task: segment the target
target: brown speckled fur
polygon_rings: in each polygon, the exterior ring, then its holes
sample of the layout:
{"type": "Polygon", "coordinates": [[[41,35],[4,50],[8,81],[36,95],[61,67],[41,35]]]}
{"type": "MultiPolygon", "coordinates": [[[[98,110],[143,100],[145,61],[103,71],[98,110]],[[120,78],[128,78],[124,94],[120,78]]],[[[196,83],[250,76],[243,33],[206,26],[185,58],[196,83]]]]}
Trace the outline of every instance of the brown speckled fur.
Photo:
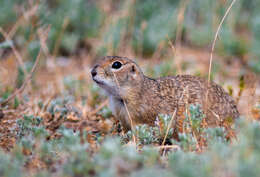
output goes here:
{"type": "Polygon", "coordinates": [[[174,124],[176,131],[181,132],[183,119],[185,118],[184,113],[190,104],[200,104],[204,113],[206,116],[206,124],[210,126],[229,126],[239,115],[237,108],[231,96],[226,93],[222,87],[213,82],[210,83],[208,88],[208,82],[201,78],[189,75],[181,75],[165,77],[154,79],[148,77],[144,75],[138,65],[133,61],[124,57],[106,56],[91,70],[96,72],[96,76],[93,76],[93,80],[108,93],[111,108],[113,113],[121,122],[126,130],[131,128],[129,118],[124,105],[124,101],[129,112],[130,116],[133,121],[133,125],[146,123],[147,124],[153,125],[157,115],[160,113],[167,114],[173,114],[176,109],[175,124],[174,124]],[[119,69],[112,69],[112,64],[116,61],[122,62],[122,67],[119,69]],[[208,91],[208,97],[206,102],[206,95],[208,91]]]}

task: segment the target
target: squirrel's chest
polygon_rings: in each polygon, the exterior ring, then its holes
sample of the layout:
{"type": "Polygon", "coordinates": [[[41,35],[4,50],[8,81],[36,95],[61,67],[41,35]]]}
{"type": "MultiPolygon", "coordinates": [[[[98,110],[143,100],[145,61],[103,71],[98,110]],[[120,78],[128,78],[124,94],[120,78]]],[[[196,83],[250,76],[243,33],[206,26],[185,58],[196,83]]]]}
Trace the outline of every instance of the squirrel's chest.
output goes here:
{"type": "Polygon", "coordinates": [[[128,117],[127,112],[125,108],[123,100],[121,100],[117,99],[112,96],[110,96],[109,99],[109,108],[110,108],[112,112],[115,117],[116,118],[122,123],[124,127],[126,127],[130,129],[130,122],[128,117]]]}
{"type": "Polygon", "coordinates": [[[123,100],[121,100],[117,99],[112,96],[110,96],[109,99],[109,107],[114,115],[116,116],[120,116],[122,114],[123,116],[126,112],[126,109],[125,111],[123,100]]]}

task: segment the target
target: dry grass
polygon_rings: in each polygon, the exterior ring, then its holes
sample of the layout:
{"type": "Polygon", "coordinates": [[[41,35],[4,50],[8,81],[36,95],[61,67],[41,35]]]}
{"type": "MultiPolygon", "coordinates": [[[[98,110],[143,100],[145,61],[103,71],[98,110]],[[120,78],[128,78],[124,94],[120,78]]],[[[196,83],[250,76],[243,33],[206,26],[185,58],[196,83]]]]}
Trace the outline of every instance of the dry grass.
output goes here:
{"type": "MultiPolygon", "coordinates": [[[[221,20],[220,24],[219,24],[215,34],[211,49],[209,64],[208,75],[208,86],[210,83],[211,75],[212,65],[213,59],[213,55],[216,43],[219,33],[221,29],[221,27],[224,22],[224,21],[229,13],[232,7],[236,1],[237,0],[233,0],[230,5],[227,9],[222,19],[221,20]]],[[[208,97],[208,91],[207,89],[206,98],[206,105],[207,107],[208,97]]],[[[207,111],[207,108],[206,109],[207,111]]]]}

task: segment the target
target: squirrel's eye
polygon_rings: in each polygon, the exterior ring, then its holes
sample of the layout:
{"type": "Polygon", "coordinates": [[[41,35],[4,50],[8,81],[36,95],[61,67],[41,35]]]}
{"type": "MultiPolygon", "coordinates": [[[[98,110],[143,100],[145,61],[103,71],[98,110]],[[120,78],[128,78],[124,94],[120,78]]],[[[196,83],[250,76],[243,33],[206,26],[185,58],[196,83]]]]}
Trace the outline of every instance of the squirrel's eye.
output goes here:
{"type": "Polygon", "coordinates": [[[113,63],[112,66],[113,69],[118,69],[123,65],[119,62],[117,61],[113,63]]]}

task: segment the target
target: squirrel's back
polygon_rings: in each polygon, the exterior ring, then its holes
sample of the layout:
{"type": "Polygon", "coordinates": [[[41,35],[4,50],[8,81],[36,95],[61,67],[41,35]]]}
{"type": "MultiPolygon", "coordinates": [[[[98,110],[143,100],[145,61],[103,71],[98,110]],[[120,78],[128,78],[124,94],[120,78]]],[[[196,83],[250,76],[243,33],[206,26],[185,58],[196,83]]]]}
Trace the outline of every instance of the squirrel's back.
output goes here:
{"type": "Polygon", "coordinates": [[[208,81],[199,77],[188,75],[179,75],[175,76],[165,77],[157,79],[157,82],[159,82],[161,95],[163,95],[163,103],[160,107],[164,107],[168,110],[175,108],[177,109],[177,116],[179,116],[189,109],[189,105],[193,104],[199,104],[204,113],[206,117],[206,122],[210,125],[217,125],[222,126],[226,124],[232,123],[233,120],[239,117],[239,113],[237,109],[236,105],[232,97],[220,86],[213,82],[208,83],[208,81]]]}

